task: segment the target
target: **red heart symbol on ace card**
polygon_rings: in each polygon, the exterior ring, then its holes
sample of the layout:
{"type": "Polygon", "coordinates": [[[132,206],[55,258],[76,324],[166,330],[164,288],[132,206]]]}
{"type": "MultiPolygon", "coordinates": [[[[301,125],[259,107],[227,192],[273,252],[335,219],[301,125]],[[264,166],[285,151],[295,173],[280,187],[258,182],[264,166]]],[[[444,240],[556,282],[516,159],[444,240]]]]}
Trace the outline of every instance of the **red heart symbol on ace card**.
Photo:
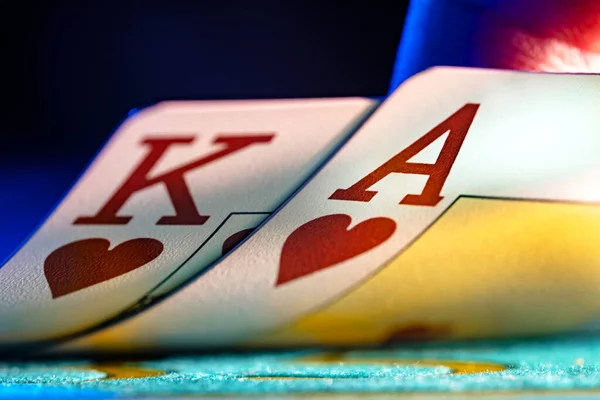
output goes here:
{"type": "Polygon", "coordinates": [[[304,224],[295,230],[286,240],[283,246],[276,286],[277,286],[327,268],[363,253],[386,241],[395,231],[396,225],[394,221],[388,218],[380,217],[369,219],[361,222],[349,230],[348,228],[352,221],[351,216],[344,214],[334,214],[317,218],[304,224]]]}
{"type": "Polygon", "coordinates": [[[114,278],[134,270],[148,263],[156,258],[162,253],[164,246],[160,241],[148,238],[139,238],[126,241],[109,250],[110,244],[109,240],[101,238],[92,238],[69,243],[57,249],[46,258],[44,265],[44,272],[54,299],[114,278]]]}

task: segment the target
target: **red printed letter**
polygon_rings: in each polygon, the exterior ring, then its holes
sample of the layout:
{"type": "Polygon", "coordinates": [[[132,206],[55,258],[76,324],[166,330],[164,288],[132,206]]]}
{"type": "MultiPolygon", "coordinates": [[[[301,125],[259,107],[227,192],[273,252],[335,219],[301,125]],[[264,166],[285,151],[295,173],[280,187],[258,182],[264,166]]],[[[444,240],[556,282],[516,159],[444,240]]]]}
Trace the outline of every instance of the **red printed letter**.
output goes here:
{"type": "Polygon", "coordinates": [[[428,175],[429,177],[421,194],[417,195],[413,194],[406,195],[399,204],[426,206],[435,206],[442,198],[440,193],[454,163],[462,144],[479,108],[479,104],[467,104],[460,109],[415,142],[347,189],[337,189],[328,199],[352,201],[369,202],[378,192],[367,189],[391,173],[396,173],[428,175]],[[407,161],[424,149],[446,132],[449,132],[447,138],[435,164],[415,163],[407,161]]]}
{"type": "Polygon", "coordinates": [[[221,136],[216,138],[213,143],[224,145],[222,149],[182,166],[152,178],[147,178],[148,173],[170,146],[177,144],[191,144],[195,137],[150,138],[142,141],[151,148],[146,157],[137,167],[125,182],[95,216],[81,216],[74,221],[75,225],[90,224],[125,225],[131,220],[132,216],[116,216],[117,212],[134,193],[158,183],[164,184],[169,195],[175,211],[175,216],[164,216],[158,220],[157,225],[203,225],[209,217],[200,215],[195,206],[192,196],[184,179],[184,173],[202,166],[254,144],[270,142],[275,135],[267,134],[258,136],[221,136]]]}

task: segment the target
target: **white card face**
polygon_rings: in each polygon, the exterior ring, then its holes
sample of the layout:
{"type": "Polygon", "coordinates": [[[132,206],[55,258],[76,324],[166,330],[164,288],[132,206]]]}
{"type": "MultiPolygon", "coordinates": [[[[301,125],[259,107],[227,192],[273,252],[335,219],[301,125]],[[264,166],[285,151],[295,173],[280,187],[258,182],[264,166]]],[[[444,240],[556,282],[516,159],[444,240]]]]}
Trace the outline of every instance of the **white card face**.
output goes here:
{"type": "Polygon", "coordinates": [[[117,131],[96,159],[53,213],[23,247],[0,268],[0,344],[6,344],[55,338],[92,327],[116,316],[144,298],[164,295],[200,271],[236,245],[277,208],[334,150],[375,106],[375,101],[361,98],[340,99],[198,102],[166,102],[146,109],[128,119],[117,131]]]}
{"type": "Polygon", "coordinates": [[[331,344],[352,333],[359,343],[377,325],[383,330],[429,318],[438,323],[451,322],[458,335],[499,335],[564,330],[592,316],[600,308],[600,253],[591,246],[600,236],[600,224],[588,223],[600,215],[593,205],[600,202],[600,76],[543,75],[494,71],[442,68],[423,73],[405,83],[381,106],[324,168],[257,232],[221,262],[160,304],[122,323],[79,341],[75,346],[91,348],[138,348],[238,345],[254,340],[268,345],[270,335],[341,303],[347,304],[314,321],[304,337],[292,335],[288,343],[331,344]],[[403,265],[403,257],[421,237],[434,244],[403,265]],[[570,245],[586,245],[578,262],[567,261],[574,253],[561,240],[570,245]],[[498,236],[523,242],[497,242],[483,226],[498,227],[498,236]],[[437,242],[430,235],[437,232],[438,220],[449,226],[437,242]],[[516,208],[496,208],[492,200],[501,200],[516,208]],[[568,227],[585,234],[555,235],[568,227]],[[357,298],[351,296],[370,285],[376,287],[357,298]],[[319,333],[333,337],[330,342],[318,341],[319,333]],[[565,306],[564,296],[579,300],[565,306]],[[470,234],[462,235],[463,227],[474,227],[470,234]],[[550,212],[538,204],[558,206],[550,212]],[[521,203],[534,208],[519,212],[521,203]],[[566,272],[564,265],[575,268],[573,275],[566,272]],[[559,256],[544,253],[560,249],[559,256]],[[425,263],[426,256],[434,259],[432,264],[425,263]],[[504,260],[505,253],[516,257],[504,260]]]}

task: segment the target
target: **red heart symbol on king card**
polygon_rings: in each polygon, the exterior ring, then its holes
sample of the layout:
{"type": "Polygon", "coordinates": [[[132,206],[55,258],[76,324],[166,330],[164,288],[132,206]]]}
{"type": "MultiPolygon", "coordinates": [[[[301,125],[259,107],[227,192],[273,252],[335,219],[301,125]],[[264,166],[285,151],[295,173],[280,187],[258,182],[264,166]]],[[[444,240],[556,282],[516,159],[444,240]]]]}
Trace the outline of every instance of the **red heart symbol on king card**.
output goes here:
{"type": "Polygon", "coordinates": [[[93,238],[73,242],[58,248],[47,257],[44,264],[44,272],[54,299],[114,278],[136,269],[148,263],[156,258],[162,253],[164,246],[160,241],[148,238],[139,238],[126,241],[109,250],[110,244],[109,240],[101,238],[93,238]]]}
{"type": "Polygon", "coordinates": [[[344,214],[335,214],[321,217],[308,222],[298,228],[288,237],[283,246],[276,286],[277,286],[327,268],[365,252],[386,241],[395,231],[396,225],[394,221],[388,218],[381,217],[369,219],[361,222],[351,229],[347,229],[352,221],[351,216],[344,214]]]}

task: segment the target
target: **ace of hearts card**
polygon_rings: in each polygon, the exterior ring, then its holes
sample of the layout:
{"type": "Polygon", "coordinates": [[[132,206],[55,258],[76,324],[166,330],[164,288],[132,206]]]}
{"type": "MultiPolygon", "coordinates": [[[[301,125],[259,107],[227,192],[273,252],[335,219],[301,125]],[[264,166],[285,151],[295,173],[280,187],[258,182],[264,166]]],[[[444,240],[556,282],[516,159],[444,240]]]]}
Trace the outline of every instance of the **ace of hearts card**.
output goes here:
{"type": "Polygon", "coordinates": [[[263,101],[167,102],[142,110],[125,121],[65,198],[22,247],[0,267],[0,346],[47,340],[89,329],[116,317],[144,299],[163,296],[233,248],[278,207],[348,135],[375,106],[376,101],[362,98],[263,101]]]}
{"type": "Polygon", "coordinates": [[[580,329],[597,318],[600,305],[600,159],[600,76],[588,75],[554,75],[454,68],[435,68],[410,79],[396,90],[343,147],[287,204],[267,221],[260,230],[210,270],[161,303],[132,318],[73,344],[73,348],[102,349],[147,349],[199,346],[339,345],[376,344],[409,339],[448,339],[553,333],[580,329]]]}

